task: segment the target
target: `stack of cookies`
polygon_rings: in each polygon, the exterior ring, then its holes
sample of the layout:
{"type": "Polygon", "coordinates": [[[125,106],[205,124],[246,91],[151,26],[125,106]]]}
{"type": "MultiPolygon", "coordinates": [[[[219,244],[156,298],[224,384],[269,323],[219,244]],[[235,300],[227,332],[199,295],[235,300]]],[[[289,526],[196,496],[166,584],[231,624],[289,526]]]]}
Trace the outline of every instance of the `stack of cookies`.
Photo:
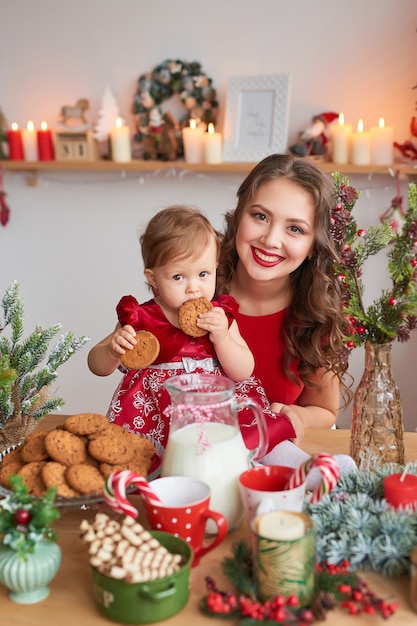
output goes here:
{"type": "Polygon", "coordinates": [[[0,465],[0,485],[10,490],[9,477],[14,473],[22,476],[30,495],[39,496],[43,495],[48,487],[57,486],[57,497],[70,498],[85,495],[94,495],[102,493],[105,479],[111,473],[117,470],[128,469],[146,477],[150,468],[155,451],[153,443],[145,437],[130,433],[118,425],[109,423],[104,414],[84,413],[67,417],[62,426],[48,431],[38,431],[28,435],[23,444],[4,456],[0,465]]]}

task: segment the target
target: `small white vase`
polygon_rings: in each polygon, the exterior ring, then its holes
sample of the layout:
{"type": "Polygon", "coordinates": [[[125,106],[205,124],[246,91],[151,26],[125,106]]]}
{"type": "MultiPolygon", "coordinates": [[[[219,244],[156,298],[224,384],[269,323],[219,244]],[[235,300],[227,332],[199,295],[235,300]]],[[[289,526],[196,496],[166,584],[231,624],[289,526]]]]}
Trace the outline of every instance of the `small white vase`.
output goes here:
{"type": "Polygon", "coordinates": [[[0,545],[0,582],[9,589],[9,596],[15,603],[30,604],[38,602],[46,598],[50,592],[48,584],[54,577],[58,571],[61,561],[61,548],[54,542],[42,541],[36,544],[34,553],[28,554],[26,560],[21,557],[9,546],[0,545]]]}

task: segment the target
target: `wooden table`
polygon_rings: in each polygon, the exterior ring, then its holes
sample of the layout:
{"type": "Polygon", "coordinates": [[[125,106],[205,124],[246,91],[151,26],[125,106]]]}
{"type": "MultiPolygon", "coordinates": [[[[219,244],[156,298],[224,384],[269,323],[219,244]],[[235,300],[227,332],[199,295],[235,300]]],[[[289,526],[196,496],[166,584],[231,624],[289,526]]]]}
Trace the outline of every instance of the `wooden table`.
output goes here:
{"type": "MultiPolygon", "coordinates": [[[[50,585],[50,595],[41,603],[30,605],[20,605],[11,601],[5,588],[0,586],[0,624],[6,626],[107,626],[112,623],[100,615],[94,603],[92,581],[87,558],[86,547],[78,537],[78,527],[83,518],[93,519],[97,509],[92,508],[86,511],[79,510],[65,513],[57,523],[58,542],[62,550],[62,562],[59,572],[50,585]]],[[[168,626],[235,626],[233,620],[214,619],[206,617],[199,612],[198,605],[201,597],[206,594],[205,583],[205,576],[212,576],[220,589],[230,588],[230,583],[223,577],[220,564],[223,558],[231,553],[231,546],[236,540],[248,537],[246,524],[242,523],[238,529],[231,532],[225,541],[216,549],[204,557],[201,562],[191,573],[191,589],[189,602],[183,611],[162,623],[168,626]]],[[[392,580],[373,573],[367,573],[362,576],[380,597],[389,598],[400,604],[400,610],[387,622],[378,616],[359,616],[351,617],[339,609],[328,612],[326,624],[330,626],[356,626],[391,623],[397,626],[416,624],[417,615],[412,609],[409,598],[410,577],[404,576],[392,580]]],[[[321,451],[332,453],[348,453],[350,430],[307,430],[302,447],[310,454],[321,451]]],[[[417,433],[405,433],[406,460],[417,460],[417,433]]],[[[58,419],[49,417],[42,421],[41,428],[51,428],[58,419]]]]}

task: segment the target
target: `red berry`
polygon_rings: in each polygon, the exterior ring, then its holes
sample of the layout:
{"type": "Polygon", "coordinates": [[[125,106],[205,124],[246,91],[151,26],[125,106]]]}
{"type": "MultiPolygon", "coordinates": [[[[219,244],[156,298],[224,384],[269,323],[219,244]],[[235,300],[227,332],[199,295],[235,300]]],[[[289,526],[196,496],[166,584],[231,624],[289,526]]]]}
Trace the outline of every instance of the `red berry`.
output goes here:
{"type": "Polygon", "coordinates": [[[310,623],[314,621],[314,616],[311,610],[307,609],[302,609],[304,610],[301,610],[299,614],[298,614],[300,619],[307,623],[310,623]]]}
{"type": "Polygon", "coordinates": [[[365,230],[364,229],[360,229],[357,231],[357,235],[360,237],[364,237],[365,233],[365,230]]]}
{"type": "Polygon", "coordinates": [[[414,269],[417,265],[417,259],[412,258],[414,259],[411,260],[411,264],[414,269]]]}
{"type": "Polygon", "coordinates": [[[299,599],[297,595],[295,594],[290,594],[287,599],[287,605],[291,607],[295,607],[298,606],[299,602],[299,599]]]}
{"type": "Polygon", "coordinates": [[[354,341],[350,340],[348,342],[347,340],[346,347],[350,349],[355,347],[355,345],[354,341]]]}
{"type": "Polygon", "coordinates": [[[28,510],[24,509],[18,509],[15,513],[14,518],[17,525],[26,525],[29,523],[30,519],[30,514],[28,510]]]}
{"type": "Polygon", "coordinates": [[[391,306],[395,306],[397,303],[397,299],[393,297],[392,296],[389,300],[389,305],[391,306]]]}

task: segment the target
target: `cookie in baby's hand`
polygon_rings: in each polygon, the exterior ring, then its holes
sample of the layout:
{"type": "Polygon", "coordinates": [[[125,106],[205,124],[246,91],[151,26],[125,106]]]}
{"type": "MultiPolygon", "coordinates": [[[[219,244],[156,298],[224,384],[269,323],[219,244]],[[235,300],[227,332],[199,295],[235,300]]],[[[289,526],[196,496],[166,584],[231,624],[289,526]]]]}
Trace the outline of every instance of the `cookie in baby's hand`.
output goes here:
{"type": "Polygon", "coordinates": [[[200,337],[206,335],[208,331],[198,327],[196,322],[198,318],[199,314],[210,311],[213,307],[210,301],[205,297],[201,297],[197,299],[187,301],[179,308],[178,319],[181,330],[188,335],[195,337],[200,337]]]}
{"type": "Polygon", "coordinates": [[[160,351],[160,345],[157,337],[148,331],[142,330],[137,332],[135,337],[137,342],[133,349],[127,351],[121,357],[122,364],[131,369],[135,369],[139,370],[145,368],[155,361],[160,351]]]}

